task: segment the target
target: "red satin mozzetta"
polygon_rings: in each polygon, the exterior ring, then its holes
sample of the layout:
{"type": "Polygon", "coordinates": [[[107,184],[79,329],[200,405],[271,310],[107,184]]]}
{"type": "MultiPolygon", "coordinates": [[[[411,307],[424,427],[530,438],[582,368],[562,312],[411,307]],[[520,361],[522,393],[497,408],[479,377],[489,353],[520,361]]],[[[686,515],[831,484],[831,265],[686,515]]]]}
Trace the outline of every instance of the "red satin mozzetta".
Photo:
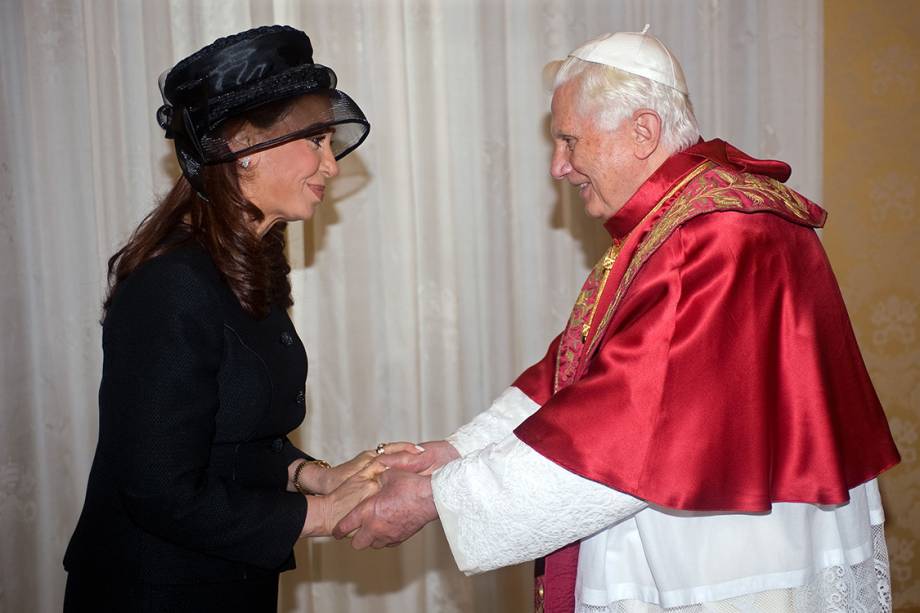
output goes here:
{"type": "MultiPolygon", "coordinates": [[[[539,453],[575,473],[665,508],[698,511],[764,512],[778,501],[834,505],[848,501],[848,491],[900,461],[885,417],[862,360],[836,280],[813,228],[822,226],[826,215],[821,208],[781,185],[791,171],[783,162],[755,160],[721,140],[703,142],[669,159],[605,226],[615,240],[624,241],[598,301],[588,338],[562,332],[544,359],[523,373],[514,384],[542,407],[515,430],[516,435],[539,453]],[[577,367],[560,368],[562,354],[577,358],[577,367]]],[[[553,565],[569,575],[578,550],[569,549],[547,559],[547,611],[557,610],[550,602],[553,565]]]]}

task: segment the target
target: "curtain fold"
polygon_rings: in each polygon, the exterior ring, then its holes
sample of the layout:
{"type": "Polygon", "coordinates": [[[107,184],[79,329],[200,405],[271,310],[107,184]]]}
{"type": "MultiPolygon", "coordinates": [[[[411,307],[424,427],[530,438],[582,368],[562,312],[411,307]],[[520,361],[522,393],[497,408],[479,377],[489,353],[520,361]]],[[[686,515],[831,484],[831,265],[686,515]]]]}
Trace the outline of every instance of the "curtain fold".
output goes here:
{"type": "MultiPolygon", "coordinates": [[[[155,78],[176,61],[216,38],[256,25],[287,22],[312,36],[317,61],[335,68],[341,88],[361,104],[373,126],[367,142],[343,164],[314,220],[288,226],[296,324],[310,355],[308,419],[294,437],[309,453],[337,463],[382,441],[439,439],[483,409],[521,370],[542,355],[549,340],[561,329],[587,270],[605,246],[605,232],[585,216],[576,195],[549,178],[548,94],[543,90],[541,68],[587,39],[606,31],[639,30],[647,23],[681,58],[705,136],[725,138],[751,154],[782,158],[793,163],[792,186],[821,201],[822,7],[820,0],[723,1],[557,0],[114,0],[10,0],[0,5],[0,383],[0,612],[60,610],[65,585],[61,558],[81,507],[97,432],[97,392],[101,367],[100,326],[106,260],[173,182],[177,164],[153,117],[160,101],[155,78]]],[[[437,523],[398,548],[355,553],[345,543],[317,540],[298,544],[299,569],[282,576],[281,611],[379,611],[498,612],[530,610],[530,565],[469,578],[458,573],[437,523]]]]}

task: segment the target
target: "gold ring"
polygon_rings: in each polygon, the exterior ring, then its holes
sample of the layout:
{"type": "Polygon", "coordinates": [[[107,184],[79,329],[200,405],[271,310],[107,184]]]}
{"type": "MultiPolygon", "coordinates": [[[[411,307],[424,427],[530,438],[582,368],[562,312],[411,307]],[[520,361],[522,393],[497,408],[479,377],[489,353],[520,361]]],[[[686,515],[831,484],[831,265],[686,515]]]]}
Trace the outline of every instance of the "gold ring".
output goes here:
{"type": "Polygon", "coordinates": [[[375,451],[377,455],[382,455],[385,451],[386,443],[379,443],[376,447],[375,451]]]}

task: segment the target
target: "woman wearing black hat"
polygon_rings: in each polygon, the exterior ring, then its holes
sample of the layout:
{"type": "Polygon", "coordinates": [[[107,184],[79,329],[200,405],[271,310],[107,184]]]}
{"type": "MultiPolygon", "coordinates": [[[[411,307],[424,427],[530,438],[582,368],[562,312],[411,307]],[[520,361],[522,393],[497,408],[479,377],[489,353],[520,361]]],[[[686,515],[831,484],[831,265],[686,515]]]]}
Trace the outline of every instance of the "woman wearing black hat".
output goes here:
{"type": "Polygon", "coordinates": [[[334,71],[314,63],[309,37],[291,27],[271,26],[220,39],[177,64],[160,82],[164,100],[157,119],[173,141],[183,176],[109,262],[111,288],[104,306],[99,438],[83,511],[63,562],[69,572],[64,611],[276,611],[278,573],[293,567],[292,546],[300,536],[327,535],[345,512],[378,488],[374,478],[382,468],[368,451],[334,469],[294,448],[287,436],[304,418],[305,351],[285,310],[292,304],[282,221],[310,219],[323,197],[326,182],[338,173],[336,161],[362,143],[370,126],[355,102],[337,89],[334,71]]]}

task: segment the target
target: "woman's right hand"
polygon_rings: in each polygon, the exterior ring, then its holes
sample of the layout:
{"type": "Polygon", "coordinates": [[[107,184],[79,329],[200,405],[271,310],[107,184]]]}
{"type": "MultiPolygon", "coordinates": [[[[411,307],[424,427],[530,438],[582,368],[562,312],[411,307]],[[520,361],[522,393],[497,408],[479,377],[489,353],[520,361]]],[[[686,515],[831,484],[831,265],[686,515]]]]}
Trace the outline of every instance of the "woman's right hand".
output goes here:
{"type": "Polygon", "coordinates": [[[381,488],[378,476],[389,467],[379,462],[372,460],[364,466],[327,495],[307,496],[308,503],[307,514],[301,536],[330,536],[334,527],[356,506],[365,499],[377,493],[381,488]]]}

